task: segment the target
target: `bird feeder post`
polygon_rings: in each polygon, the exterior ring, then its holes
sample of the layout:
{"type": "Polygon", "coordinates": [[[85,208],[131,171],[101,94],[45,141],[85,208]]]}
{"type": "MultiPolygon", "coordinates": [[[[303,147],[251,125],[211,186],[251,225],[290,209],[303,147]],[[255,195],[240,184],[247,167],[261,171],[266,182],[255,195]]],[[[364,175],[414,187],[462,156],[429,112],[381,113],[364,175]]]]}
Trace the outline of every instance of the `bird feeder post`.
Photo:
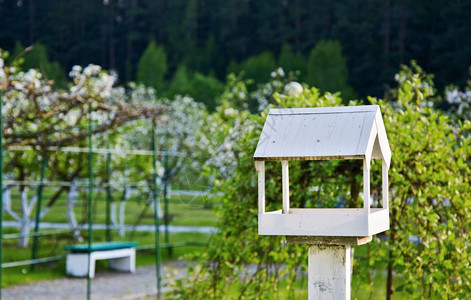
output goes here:
{"type": "Polygon", "coordinates": [[[333,245],[329,246],[315,245],[311,245],[308,251],[308,290],[309,300],[314,299],[350,299],[351,291],[351,267],[352,265],[350,245],[333,245]]]}
{"type": "Polygon", "coordinates": [[[258,210],[259,214],[264,213],[265,213],[265,162],[263,161],[256,161],[255,164],[256,169],[258,173],[258,210]]]}
{"type": "MultiPolygon", "coordinates": [[[[309,270],[308,268],[309,299],[350,299],[351,293],[352,259],[352,246],[368,243],[374,235],[389,229],[388,180],[388,172],[391,154],[379,107],[375,104],[365,106],[309,108],[273,109],[269,111],[261,136],[254,155],[255,167],[258,173],[258,234],[263,235],[285,235],[288,243],[301,243],[309,245],[308,256],[309,270]],[[290,197],[288,164],[290,160],[333,160],[358,159],[363,161],[363,208],[297,208],[290,206],[290,197]],[[266,211],[265,182],[265,161],[281,161],[282,210],[266,211]],[[382,159],[382,207],[372,207],[370,192],[371,159],[382,159]]],[[[297,190],[292,190],[290,194],[295,194],[297,190]]]]}
{"type": "Polygon", "coordinates": [[[283,201],[282,208],[283,206],[282,213],[285,214],[289,214],[289,209],[290,205],[289,198],[289,176],[288,165],[288,161],[284,160],[282,162],[281,160],[282,168],[282,197],[283,201]]]}

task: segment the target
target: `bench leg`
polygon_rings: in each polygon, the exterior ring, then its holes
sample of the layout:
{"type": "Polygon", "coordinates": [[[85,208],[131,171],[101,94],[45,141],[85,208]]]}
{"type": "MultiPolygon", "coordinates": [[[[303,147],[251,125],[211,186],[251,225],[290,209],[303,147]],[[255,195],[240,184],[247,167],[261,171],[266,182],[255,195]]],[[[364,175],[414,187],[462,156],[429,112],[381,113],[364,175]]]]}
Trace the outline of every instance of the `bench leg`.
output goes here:
{"type": "Polygon", "coordinates": [[[132,249],[132,250],[129,256],[111,259],[109,259],[109,265],[111,269],[121,271],[129,272],[134,273],[135,271],[135,249],[132,249]]]}
{"type": "Polygon", "coordinates": [[[78,277],[86,277],[90,269],[90,278],[94,278],[95,272],[95,259],[92,252],[90,262],[88,262],[88,254],[82,254],[72,253],[67,255],[66,264],[66,274],[71,276],[78,277]]]}

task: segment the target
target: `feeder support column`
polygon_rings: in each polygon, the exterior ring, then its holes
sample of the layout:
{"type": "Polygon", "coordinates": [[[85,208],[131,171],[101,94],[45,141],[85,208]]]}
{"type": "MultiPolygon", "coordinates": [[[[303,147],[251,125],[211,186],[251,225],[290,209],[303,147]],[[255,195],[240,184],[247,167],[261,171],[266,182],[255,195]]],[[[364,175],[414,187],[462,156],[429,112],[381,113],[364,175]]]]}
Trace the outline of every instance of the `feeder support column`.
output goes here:
{"type": "Polygon", "coordinates": [[[344,299],[349,300],[351,295],[351,269],[352,265],[351,254],[351,249],[350,245],[310,245],[308,252],[308,300],[321,299],[344,299]]]}
{"type": "Polygon", "coordinates": [[[388,168],[387,164],[384,159],[382,162],[382,205],[383,209],[389,209],[388,198],[389,200],[388,189],[388,168]]]}
{"type": "Polygon", "coordinates": [[[282,213],[285,214],[289,214],[289,209],[290,205],[289,200],[289,178],[288,165],[288,161],[284,160],[282,162],[281,160],[282,168],[282,190],[283,204],[283,208],[282,213]]]}
{"type": "Polygon", "coordinates": [[[265,162],[263,161],[255,161],[255,167],[257,171],[258,175],[258,213],[260,214],[265,213],[265,162]]]}
{"type": "Polygon", "coordinates": [[[365,210],[368,215],[370,214],[370,165],[366,158],[363,161],[363,188],[364,208],[365,210]]]}

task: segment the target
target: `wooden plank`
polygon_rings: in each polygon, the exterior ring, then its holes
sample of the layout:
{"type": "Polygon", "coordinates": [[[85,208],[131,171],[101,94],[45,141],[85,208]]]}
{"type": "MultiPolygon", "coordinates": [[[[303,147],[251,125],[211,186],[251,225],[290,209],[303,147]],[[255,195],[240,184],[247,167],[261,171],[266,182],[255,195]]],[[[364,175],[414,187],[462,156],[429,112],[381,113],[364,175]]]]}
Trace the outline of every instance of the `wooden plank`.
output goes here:
{"type": "MultiPolygon", "coordinates": [[[[370,143],[372,131],[372,129],[374,126],[374,122],[376,113],[374,112],[370,112],[365,115],[364,122],[361,129],[361,134],[358,140],[357,141],[357,145],[356,153],[359,154],[367,155],[368,153],[368,147],[370,143]]],[[[374,138],[373,141],[374,143],[374,138]]]]}
{"type": "MultiPolygon", "coordinates": [[[[130,248],[134,248],[138,246],[138,243],[132,242],[101,242],[99,243],[93,243],[91,246],[91,251],[103,251],[121,249],[130,248]]],[[[88,251],[88,244],[75,244],[73,245],[68,245],[64,247],[65,250],[70,251],[76,253],[87,253],[88,251]]]]}
{"type": "Polygon", "coordinates": [[[372,210],[372,213],[368,215],[368,235],[373,235],[386,231],[390,229],[389,218],[389,210],[387,209],[374,209],[376,210],[372,210]]]}
{"type": "Polygon", "coordinates": [[[389,209],[389,200],[388,181],[388,166],[386,161],[384,159],[382,162],[382,207],[386,209],[389,209]]]}
{"type": "Polygon", "coordinates": [[[341,213],[324,211],[322,209],[317,211],[311,211],[310,213],[294,214],[258,214],[259,235],[291,235],[314,236],[365,236],[368,232],[368,219],[362,209],[360,213],[357,211],[350,211],[341,213]]]}
{"type": "Polygon", "coordinates": [[[290,204],[289,199],[289,176],[288,165],[288,161],[281,161],[282,169],[282,186],[283,206],[283,214],[289,214],[289,208],[290,204]]]}
{"type": "Polygon", "coordinates": [[[312,300],[322,299],[351,300],[351,291],[352,261],[351,246],[347,245],[310,245],[308,252],[308,299],[312,300]]]}
{"type": "Polygon", "coordinates": [[[389,169],[391,157],[392,155],[389,144],[385,127],[382,116],[379,108],[378,110],[375,117],[378,134],[379,143],[381,148],[381,151],[383,159],[386,163],[389,169]]]}
{"type": "Polygon", "coordinates": [[[366,155],[330,155],[328,156],[290,156],[268,157],[254,157],[255,162],[256,161],[279,161],[286,160],[290,161],[297,160],[336,160],[357,159],[364,159],[366,155]]]}
{"type": "Polygon", "coordinates": [[[286,241],[289,245],[289,243],[299,244],[320,245],[362,245],[368,243],[372,241],[372,236],[365,236],[361,237],[351,236],[347,237],[335,236],[286,236],[286,241]]]}
{"type": "Polygon", "coordinates": [[[258,175],[258,212],[260,213],[264,213],[265,211],[265,162],[263,161],[255,161],[255,167],[257,171],[258,175]]]}
{"type": "Polygon", "coordinates": [[[372,112],[376,111],[379,107],[378,105],[361,105],[359,106],[350,106],[328,107],[322,107],[300,108],[290,108],[270,109],[269,115],[278,115],[283,114],[283,115],[306,114],[318,114],[341,113],[364,112],[372,112]]]}
{"type": "Polygon", "coordinates": [[[364,124],[364,119],[369,113],[348,113],[344,114],[288,115],[270,115],[267,117],[266,124],[273,124],[265,127],[254,155],[255,159],[267,158],[292,157],[337,157],[342,158],[352,156],[365,155],[358,152],[358,142],[361,136],[364,124]]]}
{"type": "Polygon", "coordinates": [[[363,187],[364,209],[366,213],[366,214],[370,214],[370,167],[369,162],[366,158],[363,162],[363,187]]]}
{"type": "Polygon", "coordinates": [[[364,212],[364,209],[299,209],[291,208],[289,214],[283,214],[281,210],[258,215],[258,229],[260,235],[279,235],[302,236],[370,236],[384,231],[389,228],[389,221],[388,210],[384,209],[371,209],[371,213],[367,216],[364,212]]]}

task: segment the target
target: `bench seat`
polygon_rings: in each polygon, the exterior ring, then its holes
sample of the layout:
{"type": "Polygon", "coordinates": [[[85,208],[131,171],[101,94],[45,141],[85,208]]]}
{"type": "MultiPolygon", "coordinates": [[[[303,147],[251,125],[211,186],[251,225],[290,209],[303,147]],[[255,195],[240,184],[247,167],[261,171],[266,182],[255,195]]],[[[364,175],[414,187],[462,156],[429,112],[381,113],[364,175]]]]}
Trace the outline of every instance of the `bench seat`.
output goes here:
{"type": "Polygon", "coordinates": [[[131,242],[107,242],[103,243],[95,243],[91,244],[90,261],[88,261],[88,244],[67,245],[64,249],[72,253],[67,254],[66,265],[66,273],[71,276],[78,277],[86,277],[88,273],[90,278],[94,278],[95,274],[95,266],[96,260],[106,259],[109,260],[109,265],[111,269],[134,273],[135,271],[135,260],[137,243],[131,242]]]}

